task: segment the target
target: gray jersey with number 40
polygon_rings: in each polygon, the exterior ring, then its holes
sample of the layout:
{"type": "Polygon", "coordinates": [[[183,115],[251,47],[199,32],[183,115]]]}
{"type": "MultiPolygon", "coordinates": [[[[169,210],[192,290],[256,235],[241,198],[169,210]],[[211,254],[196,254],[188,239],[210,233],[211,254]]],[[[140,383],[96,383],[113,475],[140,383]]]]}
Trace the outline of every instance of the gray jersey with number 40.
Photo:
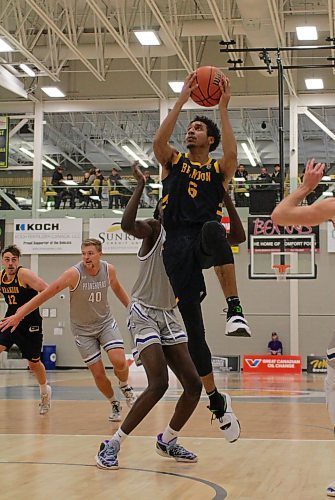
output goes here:
{"type": "Polygon", "coordinates": [[[109,286],[108,265],[107,261],[100,261],[100,270],[95,276],[89,275],[82,261],[74,266],[73,266],[79,273],[78,283],[74,289],[70,291],[70,314],[71,328],[74,335],[81,335],[94,336],[100,333],[106,324],[114,321],[114,317],[112,316],[108,302],[107,295],[109,286]]]}

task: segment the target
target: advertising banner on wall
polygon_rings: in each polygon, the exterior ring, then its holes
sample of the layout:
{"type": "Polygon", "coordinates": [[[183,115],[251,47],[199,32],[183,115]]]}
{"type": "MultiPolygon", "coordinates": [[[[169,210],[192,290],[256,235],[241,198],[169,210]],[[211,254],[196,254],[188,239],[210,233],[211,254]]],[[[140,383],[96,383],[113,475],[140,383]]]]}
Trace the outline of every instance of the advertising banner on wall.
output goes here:
{"type": "Polygon", "coordinates": [[[111,254],[115,253],[122,254],[128,254],[137,253],[141,245],[142,241],[135,238],[123,232],[121,228],[121,219],[111,218],[97,218],[93,219],[90,219],[89,230],[89,237],[98,239],[102,242],[103,252],[106,254],[111,254]]]}
{"type": "Polygon", "coordinates": [[[14,220],[13,237],[14,244],[18,246],[23,254],[81,254],[82,230],[82,219],[46,219],[18,219],[14,220]]]}
{"type": "Polygon", "coordinates": [[[7,168],[8,166],[8,161],[9,141],[9,118],[5,116],[0,116],[0,168],[7,168]]]}
{"type": "Polygon", "coordinates": [[[243,373],[270,373],[274,374],[301,373],[302,367],[301,356],[287,356],[253,355],[244,355],[243,362],[243,373]]]}
{"type": "MultiPolygon", "coordinates": [[[[302,237],[300,241],[298,236],[307,236],[311,234],[315,234],[315,251],[318,252],[320,248],[319,239],[319,226],[279,226],[273,223],[270,216],[262,216],[248,217],[248,249],[250,249],[250,236],[256,236],[264,238],[264,240],[258,241],[257,252],[261,252],[268,253],[275,248],[276,240],[267,238],[267,236],[286,235],[293,235],[298,237],[294,241],[294,247],[295,251],[309,251],[310,243],[311,242],[302,237]],[[264,241],[264,245],[262,247],[262,241],[264,241]]],[[[285,247],[288,251],[292,244],[292,240],[285,240],[285,247]]]]}
{"type": "Polygon", "coordinates": [[[327,361],[326,356],[307,356],[307,373],[326,373],[327,371],[327,361]]]}
{"type": "Polygon", "coordinates": [[[212,361],[213,371],[216,372],[239,372],[240,370],[240,356],[238,355],[226,355],[228,356],[220,355],[213,355],[212,357],[212,361]]]}

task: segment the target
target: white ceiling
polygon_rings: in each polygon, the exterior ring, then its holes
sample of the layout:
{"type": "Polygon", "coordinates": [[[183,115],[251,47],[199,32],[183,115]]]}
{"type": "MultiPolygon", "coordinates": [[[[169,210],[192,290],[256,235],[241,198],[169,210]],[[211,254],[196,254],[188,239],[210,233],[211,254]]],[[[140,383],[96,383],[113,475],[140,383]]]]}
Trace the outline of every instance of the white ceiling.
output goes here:
{"type": "MultiPolygon", "coordinates": [[[[298,0],[45,0],[0,0],[0,35],[13,46],[14,51],[0,54],[0,64],[23,84],[23,89],[34,102],[44,99],[40,87],[44,85],[57,85],[65,94],[68,101],[107,99],[126,99],[128,111],[116,111],[57,113],[45,113],[45,152],[66,163],[70,170],[86,169],[93,163],[108,171],[113,164],[123,168],[132,162],[121,146],[133,139],[141,151],[141,157],[153,165],[151,139],[159,123],[159,99],[170,99],[175,97],[168,85],[168,80],[183,80],[189,71],[204,65],[216,65],[229,75],[234,96],[258,96],[260,104],[254,107],[231,107],[231,118],[238,142],[251,137],[263,163],[272,164],[278,162],[278,113],[275,105],[261,105],[263,97],[277,94],[276,71],[271,77],[264,71],[229,71],[228,58],[241,57],[247,66],[262,65],[257,53],[220,53],[219,41],[235,39],[237,48],[292,46],[306,44],[314,46],[329,44],[325,39],[334,36],[335,0],[304,1],[298,0]],[[163,45],[156,47],[141,47],[133,34],[133,29],[154,28],[158,33],[163,45]],[[314,42],[298,42],[295,33],[295,25],[317,25],[320,40],[314,42]],[[21,63],[33,64],[37,74],[35,78],[28,77],[17,67],[21,63]],[[143,109],[138,103],[139,98],[158,103],[154,108],[143,109]],[[266,129],[260,127],[264,120],[266,129]]],[[[306,117],[299,116],[299,159],[303,162],[309,155],[330,163],[334,157],[334,142],[306,117]]],[[[325,86],[324,93],[332,95],[335,89],[333,68],[285,70],[285,96],[306,94],[304,77],[323,77],[325,86]]],[[[335,57],[335,51],[312,48],[306,51],[282,52],[283,63],[295,65],[318,65],[327,63],[326,57],[335,57]]],[[[29,145],[33,136],[28,130],[34,126],[32,120],[11,139],[11,161],[18,164],[27,163],[27,158],[19,153],[18,146],[24,141],[29,145]]],[[[331,130],[335,130],[335,98],[333,107],[315,107],[314,112],[331,130]]],[[[173,137],[174,144],[182,148],[185,124],[195,115],[193,111],[184,111],[173,137]]],[[[27,100],[0,86],[0,102],[27,100]]],[[[285,112],[285,136],[287,144],[289,119],[285,112]]],[[[217,110],[206,110],[205,114],[217,119],[217,110]]],[[[244,153],[239,147],[240,161],[245,161],[244,153]]],[[[270,56],[275,65],[276,53],[271,51],[270,56]]],[[[21,120],[12,119],[12,127],[21,120]]]]}

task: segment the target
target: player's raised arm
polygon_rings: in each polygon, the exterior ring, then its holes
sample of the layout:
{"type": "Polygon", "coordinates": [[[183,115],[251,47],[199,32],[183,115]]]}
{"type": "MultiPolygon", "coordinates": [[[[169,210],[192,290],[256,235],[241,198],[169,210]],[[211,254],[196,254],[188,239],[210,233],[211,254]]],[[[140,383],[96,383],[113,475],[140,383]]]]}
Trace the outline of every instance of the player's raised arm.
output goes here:
{"type": "Polygon", "coordinates": [[[316,163],[314,159],[307,162],[304,176],[302,184],[296,190],[281,201],[277,206],[271,215],[273,222],[279,225],[291,225],[296,224],[313,226],[334,218],[335,216],[335,198],[326,199],[308,206],[299,206],[306,196],[314,190],[321,180],[324,173],[325,164],[321,163],[316,163]]]}
{"type": "Polygon", "coordinates": [[[224,184],[226,190],[230,180],[233,177],[237,167],[237,146],[235,136],[229,119],[228,110],[228,106],[231,96],[230,82],[228,78],[224,77],[220,84],[220,88],[222,93],[219,103],[219,107],[221,123],[221,137],[223,152],[223,156],[219,161],[220,168],[224,176],[224,184]]]}
{"type": "Polygon", "coordinates": [[[145,185],[145,177],[139,167],[139,163],[135,162],[132,166],[133,177],[137,180],[137,184],[130,199],[129,200],[123,214],[121,222],[121,227],[123,231],[137,238],[142,239],[152,236],[153,232],[152,226],[146,221],[136,220],[137,212],[140,201],[145,185]]]}
{"type": "Polygon", "coordinates": [[[18,309],[14,315],[4,318],[0,323],[0,330],[3,331],[11,327],[11,331],[14,331],[17,326],[24,317],[36,309],[48,300],[67,287],[74,288],[78,280],[78,273],[75,268],[71,268],[66,271],[58,278],[53,282],[44,290],[18,309]]]}
{"type": "Polygon", "coordinates": [[[195,73],[193,72],[187,76],[182,90],[175,104],[166,117],[158,129],[154,137],[153,146],[154,153],[156,158],[163,168],[163,179],[168,173],[166,165],[173,160],[177,153],[177,152],[174,148],[170,146],[169,142],[177,121],[178,117],[183,106],[188,100],[192,92],[196,88],[195,79],[195,73]]]}

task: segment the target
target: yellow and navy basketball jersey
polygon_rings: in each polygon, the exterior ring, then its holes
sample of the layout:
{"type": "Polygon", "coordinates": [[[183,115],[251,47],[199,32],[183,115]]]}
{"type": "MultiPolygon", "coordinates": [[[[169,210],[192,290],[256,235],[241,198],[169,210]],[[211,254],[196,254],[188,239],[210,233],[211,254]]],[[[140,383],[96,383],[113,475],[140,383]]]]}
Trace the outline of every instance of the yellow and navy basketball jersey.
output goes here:
{"type": "Polygon", "coordinates": [[[223,179],[223,175],[216,160],[209,158],[207,162],[202,165],[189,159],[188,153],[178,153],[174,162],[170,164],[170,173],[163,181],[163,195],[162,202],[164,227],[168,229],[173,229],[176,225],[180,226],[203,225],[206,221],[213,220],[220,220],[222,215],[222,202],[224,194],[223,179]]]}
{"type": "MultiPolygon", "coordinates": [[[[38,292],[36,290],[23,286],[20,281],[18,275],[19,269],[23,266],[19,266],[14,276],[9,281],[4,269],[1,273],[0,282],[0,291],[3,295],[8,307],[6,313],[6,317],[15,314],[18,308],[27,303],[31,299],[36,296],[38,292]]],[[[42,322],[38,307],[25,317],[24,321],[36,325],[42,322]]]]}

